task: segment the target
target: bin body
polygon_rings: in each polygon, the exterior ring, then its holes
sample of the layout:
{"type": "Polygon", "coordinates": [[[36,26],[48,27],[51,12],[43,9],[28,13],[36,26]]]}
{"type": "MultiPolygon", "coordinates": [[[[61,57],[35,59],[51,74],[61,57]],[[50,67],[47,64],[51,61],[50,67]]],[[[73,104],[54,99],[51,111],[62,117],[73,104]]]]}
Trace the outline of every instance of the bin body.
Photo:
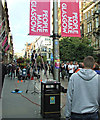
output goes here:
{"type": "Polygon", "coordinates": [[[60,109],[60,82],[50,81],[46,81],[48,82],[41,82],[41,113],[44,119],[45,118],[57,118],[61,116],[60,109]]]}

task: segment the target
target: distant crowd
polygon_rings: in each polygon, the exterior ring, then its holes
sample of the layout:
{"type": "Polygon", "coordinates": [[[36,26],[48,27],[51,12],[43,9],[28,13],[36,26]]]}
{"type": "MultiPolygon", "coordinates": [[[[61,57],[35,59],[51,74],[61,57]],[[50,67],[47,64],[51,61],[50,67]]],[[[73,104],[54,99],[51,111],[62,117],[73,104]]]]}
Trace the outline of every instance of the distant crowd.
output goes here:
{"type": "MultiPolygon", "coordinates": [[[[83,62],[78,62],[80,63],[76,62],[75,63],[74,65],[72,61],[71,62],[61,63],[60,68],[60,78],[61,76],[63,81],[65,77],[68,78],[68,82],[70,77],[73,73],[79,72],[78,71],[83,68],[84,68],[84,66],[83,62]]],[[[100,74],[100,67],[98,63],[95,63],[95,67],[93,69],[98,73],[96,74],[100,74]]]]}
{"type": "MultiPolygon", "coordinates": [[[[39,78],[40,71],[44,70],[44,75],[46,75],[48,70],[50,76],[51,73],[53,76],[54,71],[53,73],[53,65],[52,61],[51,64],[49,64],[46,62],[43,64],[40,63],[34,64],[27,63],[27,65],[23,67],[21,67],[17,65],[15,64],[17,63],[12,63],[5,65],[3,65],[2,70],[3,75],[8,74],[8,76],[12,79],[16,77],[20,80],[21,79],[30,79],[31,76],[35,76],[35,77],[39,78]]],[[[83,68],[84,68],[84,66],[82,62],[79,63],[77,62],[76,61],[74,65],[72,61],[70,62],[63,63],[63,61],[60,65],[60,76],[62,79],[63,81],[66,78],[68,78],[68,82],[70,77],[73,73],[80,71],[79,70],[83,68]]],[[[95,66],[94,70],[99,74],[100,74],[100,68],[98,64],[96,63],[95,62],[95,66]]]]}

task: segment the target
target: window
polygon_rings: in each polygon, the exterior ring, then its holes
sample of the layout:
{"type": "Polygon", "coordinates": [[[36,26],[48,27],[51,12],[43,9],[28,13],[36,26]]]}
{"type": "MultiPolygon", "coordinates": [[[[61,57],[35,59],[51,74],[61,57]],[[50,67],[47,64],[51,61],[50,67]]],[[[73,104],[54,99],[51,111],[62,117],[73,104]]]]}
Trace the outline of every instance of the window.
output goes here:
{"type": "Polygon", "coordinates": [[[92,30],[92,23],[90,22],[89,24],[90,28],[90,33],[92,30]]]}
{"type": "Polygon", "coordinates": [[[49,55],[49,60],[51,57],[51,52],[49,55]]]}
{"type": "Polygon", "coordinates": [[[44,51],[47,52],[47,48],[44,48],[44,51]]]}
{"type": "Polygon", "coordinates": [[[87,30],[89,33],[89,22],[87,25],[87,30]]]}
{"type": "Polygon", "coordinates": [[[99,17],[96,17],[96,28],[98,28],[99,24],[99,17]]]}
{"type": "Polygon", "coordinates": [[[93,15],[93,9],[91,9],[91,15],[93,15]]]}
{"type": "Polygon", "coordinates": [[[90,11],[88,11],[88,17],[90,17],[90,11]]]}
{"type": "Polygon", "coordinates": [[[94,8],[94,11],[96,11],[96,5],[94,8]]]}
{"type": "Polygon", "coordinates": [[[49,52],[51,52],[51,48],[49,48],[49,52]]]}
{"type": "Polygon", "coordinates": [[[96,39],[95,42],[95,47],[98,47],[98,39],[96,39]]]}

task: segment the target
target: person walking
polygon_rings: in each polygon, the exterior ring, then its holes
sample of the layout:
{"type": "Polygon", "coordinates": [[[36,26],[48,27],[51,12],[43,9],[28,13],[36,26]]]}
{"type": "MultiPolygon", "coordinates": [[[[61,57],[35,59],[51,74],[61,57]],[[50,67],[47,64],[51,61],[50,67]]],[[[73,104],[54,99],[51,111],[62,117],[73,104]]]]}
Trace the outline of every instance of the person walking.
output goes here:
{"type": "Polygon", "coordinates": [[[17,74],[18,80],[21,80],[22,78],[22,71],[20,67],[18,69],[18,73],[17,74]]]}
{"type": "Polygon", "coordinates": [[[64,63],[62,63],[61,68],[61,73],[62,79],[63,81],[66,74],[64,63]]]}
{"type": "Polygon", "coordinates": [[[68,78],[69,74],[68,66],[69,64],[67,61],[66,65],[66,69],[65,67],[66,71],[66,78],[68,78]]]}
{"type": "Polygon", "coordinates": [[[74,67],[74,73],[79,67],[79,66],[78,62],[75,62],[74,67]]]}
{"type": "Polygon", "coordinates": [[[92,56],[88,56],[84,59],[83,64],[84,62],[84,68],[79,71],[71,76],[68,85],[67,94],[66,109],[65,107],[66,120],[69,120],[71,117],[71,120],[98,120],[98,113],[99,109],[100,97],[99,90],[100,92],[100,82],[99,78],[100,76],[93,70],[95,62],[94,58],[92,56]]]}
{"type": "Polygon", "coordinates": [[[15,74],[16,68],[14,63],[12,63],[11,72],[11,79],[15,78],[15,74]]]}
{"type": "Polygon", "coordinates": [[[68,66],[69,73],[68,80],[68,82],[71,76],[74,72],[74,70],[75,70],[72,60],[68,66]]]}
{"type": "Polygon", "coordinates": [[[36,62],[37,55],[36,50],[33,50],[33,52],[31,56],[31,60],[34,65],[36,62]]]}

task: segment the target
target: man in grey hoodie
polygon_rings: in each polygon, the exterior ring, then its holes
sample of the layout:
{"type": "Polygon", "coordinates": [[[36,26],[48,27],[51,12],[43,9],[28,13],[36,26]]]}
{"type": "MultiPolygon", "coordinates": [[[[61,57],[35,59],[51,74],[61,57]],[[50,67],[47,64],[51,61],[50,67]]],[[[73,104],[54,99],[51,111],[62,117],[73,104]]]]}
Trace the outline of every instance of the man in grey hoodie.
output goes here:
{"type": "Polygon", "coordinates": [[[66,109],[65,107],[66,120],[70,120],[71,117],[71,120],[98,120],[98,114],[100,102],[100,96],[99,92],[100,88],[100,77],[96,72],[92,70],[94,66],[95,62],[94,58],[92,56],[88,56],[84,59],[83,64],[84,62],[84,69],[82,69],[76,73],[75,73],[71,76],[68,85],[67,94],[66,109]]]}

